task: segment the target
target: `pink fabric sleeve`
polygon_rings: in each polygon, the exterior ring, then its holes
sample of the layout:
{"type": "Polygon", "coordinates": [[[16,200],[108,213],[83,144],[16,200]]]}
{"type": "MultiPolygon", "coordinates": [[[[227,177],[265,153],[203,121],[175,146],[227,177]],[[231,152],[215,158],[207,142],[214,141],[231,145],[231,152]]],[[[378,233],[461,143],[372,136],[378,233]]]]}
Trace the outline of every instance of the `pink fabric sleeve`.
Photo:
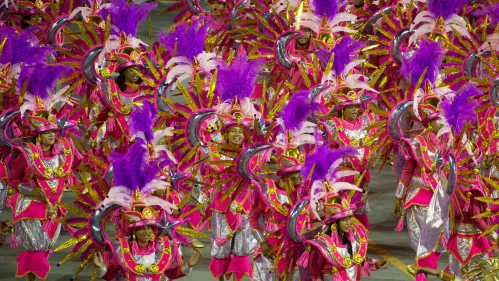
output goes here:
{"type": "Polygon", "coordinates": [[[175,280],[180,278],[186,276],[182,271],[182,266],[178,266],[169,269],[164,272],[164,273],[167,277],[168,278],[172,280],[175,280]]]}
{"type": "Polygon", "coordinates": [[[310,254],[310,276],[312,280],[313,281],[322,280],[322,278],[321,274],[327,262],[320,251],[316,248],[312,247],[310,254]]]}
{"type": "Polygon", "coordinates": [[[106,105],[102,108],[102,109],[97,116],[94,121],[96,121],[95,126],[98,128],[100,128],[108,118],[108,114],[111,110],[111,108],[106,105]],[[99,121],[104,121],[102,122],[97,122],[99,121]]]}
{"type": "Polygon", "coordinates": [[[409,184],[413,176],[414,176],[415,170],[416,169],[418,165],[416,160],[413,158],[410,159],[405,162],[405,164],[400,181],[402,182],[405,187],[408,187],[409,184]]]}
{"type": "MultiPolygon", "coordinates": [[[[484,203],[481,202],[472,198],[470,198],[470,206],[469,210],[470,214],[470,217],[473,217],[482,213],[486,210],[483,208],[482,207],[484,203]]],[[[483,232],[485,232],[488,228],[487,218],[477,218],[472,220],[473,224],[483,232]]]]}
{"type": "Polygon", "coordinates": [[[108,266],[107,264],[107,270],[106,274],[101,278],[107,281],[113,280],[120,271],[122,269],[121,266],[116,259],[116,255],[115,257],[114,255],[110,262],[108,266]]]}
{"type": "Polygon", "coordinates": [[[28,179],[26,179],[26,174],[30,174],[31,174],[31,170],[27,173],[26,172],[27,168],[28,170],[28,165],[26,160],[23,154],[19,154],[16,158],[8,175],[7,182],[9,186],[13,188],[17,191],[19,191],[18,186],[20,185],[19,184],[28,182],[28,179]]]}
{"type": "Polygon", "coordinates": [[[257,230],[261,230],[258,221],[259,216],[263,213],[265,212],[266,206],[263,199],[261,197],[260,193],[259,193],[256,200],[255,204],[251,209],[249,214],[248,219],[251,229],[257,230]]]}

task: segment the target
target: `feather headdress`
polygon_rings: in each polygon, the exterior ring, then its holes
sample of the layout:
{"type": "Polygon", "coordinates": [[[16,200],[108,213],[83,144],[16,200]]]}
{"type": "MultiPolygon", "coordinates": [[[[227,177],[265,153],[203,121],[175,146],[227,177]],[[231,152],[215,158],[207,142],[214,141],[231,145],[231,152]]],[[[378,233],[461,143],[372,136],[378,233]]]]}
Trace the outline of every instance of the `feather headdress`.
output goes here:
{"type": "Polygon", "coordinates": [[[441,102],[441,106],[446,123],[452,128],[457,135],[459,135],[466,121],[469,122],[476,122],[476,113],[475,109],[479,107],[480,103],[476,100],[473,99],[481,96],[485,93],[475,88],[475,86],[471,83],[463,88],[457,93],[454,96],[444,100],[441,102]]]}
{"type": "Polygon", "coordinates": [[[156,2],[148,3],[136,4],[132,1],[122,0],[112,0],[112,2],[104,8],[100,10],[99,15],[105,20],[110,13],[111,17],[111,29],[114,35],[119,36],[123,31],[127,36],[132,37],[136,36],[138,23],[139,24],[146,20],[147,16],[152,9],[156,8],[158,4],[156,2]]]}
{"type": "Polygon", "coordinates": [[[315,153],[307,156],[305,162],[302,172],[303,178],[308,178],[311,171],[313,168],[313,172],[311,178],[312,182],[326,178],[329,180],[334,178],[337,179],[337,173],[336,169],[343,163],[343,157],[353,157],[357,155],[358,151],[352,146],[345,146],[333,151],[329,147],[329,142],[324,142],[321,147],[317,149],[315,153]]]}
{"type": "Polygon", "coordinates": [[[297,17],[300,21],[295,22],[292,26],[303,26],[309,28],[315,32],[324,31],[321,27],[322,18],[325,16],[328,24],[330,33],[341,32],[353,32],[350,28],[343,26],[337,25],[341,22],[346,21],[351,22],[357,20],[357,16],[346,12],[338,13],[339,9],[345,1],[341,0],[313,0],[312,2],[314,13],[307,12],[299,14],[297,17]]]}
{"type": "Polygon", "coordinates": [[[218,67],[218,74],[216,84],[216,88],[221,101],[231,100],[237,96],[241,101],[245,98],[249,98],[255,89],[255,84],[258,74],[266,63],[266,61],[262,59],[258,59],[249,61],[246,55],[234,58],[232,62],[229,66],[225,61],[219,62],[218,67]]]}
{"type": "Polygon", "coordinates": [[[50,91],[54,90],[55,87],[60,78],[62,78],[71,68],[67,66],[60,65],[32,64],[24,64],[21,70],[18,81],[19,88],[22,88],[24,84],[27,80],[27,92],[35,96],[39,97],[43,100],[46,100],[50,98],[50,91]]]}
{"type": "Polygon", "coordinates": [[[499,22],[499,3],[494,4],[489,2],[489,6],[484,7],[483,9],[477,10],[472,12],[472,15],[477,16],[485,16],[487,15],[489,19],[492,26],[497,26],[499,22]]]}
{"type": "Polygon", "coordinates": [[[146,100],[143,103],[142,108],[134,104],[131,115],[128,119],[129,131],[132,139],[139,138],[143,140],[147,143],[154,139],[154,133],[152,129],[158,113],[153,104],[150,101],[146,100]]]}
{"type": "Polygon", "coordinates": [[[322,65],[327,66],[331,56],[334,52],[334,59],[332,69],[337,75],[343,73],[345,69],[349,69],[349,64],[353,62],[358,51],[366,46],[364,42],[355,40],[350,37],[346,36],[339,40],[331,50],[322,49],[317,52],[317,55],[322,65]]]}
{"type": "Polygon", "coordinates": [[[432,85],[435,83],[440,72],[443,58],[445,56],[440,42],[435,42],[424,38],[419,45],[419,48],[410,56],[403,58],[402,65],[400,70],[405,79],[408,80],[412,72],[411,86],[416,86],[423,72],[427,69],[424,80],[428,79],[432,85]]]}
{"type": "Polygon", "coordinates": [[[459,12],[469,1],[467,0],[429,0],[427,6],[427,10],[434,15],[434,18],[441,17],[445,20],[449,19],[459,12]]]}
{"type": "Polygon", "coordinates": [[[308,116],[313,112],[319,110],[321,106],[319,103],[310,101],[308,96],[310,91],[305,91],[298,93],[294,94],[288,103],[283,109],[282,119],[286,128],[294,132],[300,130],[305,122],[308,116]]]}

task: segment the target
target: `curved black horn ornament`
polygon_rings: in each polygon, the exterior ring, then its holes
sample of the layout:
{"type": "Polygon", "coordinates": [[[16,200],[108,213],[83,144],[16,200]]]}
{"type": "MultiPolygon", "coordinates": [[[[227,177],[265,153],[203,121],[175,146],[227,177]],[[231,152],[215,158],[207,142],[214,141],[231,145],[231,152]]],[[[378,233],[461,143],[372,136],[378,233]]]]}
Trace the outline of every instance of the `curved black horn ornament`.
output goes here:
{"type": "Polygon", "coordinates": [[[457,182],[457,163],[455,157],[451,152],[448,160],[449,166],[448,183],[446,191],[446,194],[450,196],[454,194],[455,189],[457,182]]]}
{"type": "MultiPolygon", "coordinates": [[[[318,85],[314,87],[313,87],[310,92],[308,97],[310,102],[314,102],[314,101],[319,94],[326,88],[329,86],[325,85],[318,85]]],[[[315,114],[316,113],[312,112],[310,117],[312,121],[312,122],[317,123],[319,120],[315,114]]]]}
{"type": "Polygon", "coordinates": [[[248,147],[240,153],[236,160],[236,170],[238,174],[241,178],[247,182],[256,181],[260,180],[258,176],[254,174],[250,167],[250,162],[253,157],[260,152],[273,147],[271,144],[263,143],[258,143],[252,145],[248,147]]]}
{"type": "Polygon", "coordinates": [[[365,28],[367,34],[371,35],[375,35],[373,31],[373,26],[382,16],[381,11],[385,14],[387,15],[389,13],[396,10],[396,7],[392,6],[389,6],[377,11],[376,13],[375,13],[367,20],[365,28]]]}
{"type": "Polygon", "coordinates": [[[287,31],[280,35],[277,39],[274,46],[274,54],[277,61],[280,65],[282,67],[289,70],[292,66],[292,61],[288,56],[287,52],[286,51],[286,47],[289,42],[296,37],[300,36],[303,33],[299,31],[287,31]]]}
{"type": "Polygon", "coordinates": [[[491,84],[489,94],[491,102],[495,107],[499,106],[499,76],[495,77],[491,84]]]}
{"type": "MultiPolygon", "coordinates": [[[[463,66],[463,72],[464,76],[471,77],[476,77],[476,73],[475,70],[477,66],[477,65],[480,61],[477,50],[476,50],[470,54],[469,55],[465,60],[463,66]]],[[[491,55],[491,52],[488,51],[480,53],[482,57],[485,57],[491,55]]]]}
{"type": "Polygon", "coordinates": [[[388,128],[387,132],[388,136],[393,140],[398,141],[402,138],[399,122],[401,115],[409,108],[413,105],[413,101],[411,100],[406,100],[401,102],[397,105],[395,107],[390,114],[387,124],[388,124],[388,128]]]}
{"type": "Polygon", "coordinates": [[[178,80],[174,77],[167,81],[166,82],[166,78],[162,81],[160,83],[156,90],[154,98],[157,107],[160,111],[168,113],[174,115],[175,113],[161,97],[166,98],[167,98],[167,92],[170,87],[178,80]]]}
{"type": "Polygon", "coordinates": [[[107,236],[103,227],[103,221],[106,216],[122,206],[115,204],[111,205],[107,205],[99,209],[95,209],[95,210],[91,215],[88,227],[89,227],[89,232],[91,236],[93,241],[99,245],[100,247],[104,247],[106,239],[108,240],[107,236]]]}
{"type": "Polygon", "coordinates": [[[16,116],[16,115],[21,113],[19,109],[9,109],[3,113],[0,118],[0,147],[6,150],[11,150],[12,146],[12,144],[8,138],[7,134],[6,133],[7,126],[10,120],[16,116]]]}
{"type": "MultiPolygon", "coordinates": [[[[237,8],[233,8],[229,17],[228,22],[232,22],[236,21],[238,16],[239,16],[240,12],[241,11],[237,8]]],[[[243,7],[244,5],[248,0],[244,0],[235,6],[239,7],[243,7]]],[[[235,29],[235,25],[229,23],[228,26],[228,31],[235,29]]]]}
{"type": "Polygon", "coordinates": [[[57,18],[47,29],[45,38],[46,42],[47,45],[54,46],[58,46],[58,43],[56,37],[58,32],[62,26],[70,22],[67,15],[63,17],[57,18]]]}
{"type": "Polygon", "coordinates": [[[301,235],[297,229],[297,222],[299,218],[299,216],[302,210],[309,204],[310,200],[308,199],[304,199],[304,200],[297,202],[293,207],[289,213],[287,222],[286,223],[287,234],[289,239],[294,243],[297,244],[303,244],[304,240],[305,240],[303,236],[301,235]]]}
{"type": "Polygon", "coordinates": [[[207,118],[211,116],[216,113],[216,110],[212,109],[203,109],[205,110],[200,110],[192,114],[186,124],[186,130],[185,132],[188,143],[191,147],[195,147],[194,146],[201,141],[201,137],[199,135],[200,127],[203,121],[207,118]]]}
{"type": "Polygon", "coordinates": [[[184,2],[186,6],[190,13],[194,15],[198,15],[205,12],[200,6],[198,0],[184,0],[184,2]]]}
{"type": "Polygon", "coordinates": [[[95,46],[86,53],[84,55],[82,59],[81,70],[82,73],[86,81],[90,83],[95,86],[97,82],[101,82],[100,78],[96,73],[94,64],[96,59],[104,48],[104,45],[99,45],[95,46]]]}
{"type": "Polygon", "coordinates": [[[390,48],[391,53],[394,60],[397,64],[397,65],[401,66],[402,64],[402,57],[401,46],[405,39],[411,35],[415,31],[412,31],[408,28],[403,28],[397,32],[393,38],[390,48]]]}

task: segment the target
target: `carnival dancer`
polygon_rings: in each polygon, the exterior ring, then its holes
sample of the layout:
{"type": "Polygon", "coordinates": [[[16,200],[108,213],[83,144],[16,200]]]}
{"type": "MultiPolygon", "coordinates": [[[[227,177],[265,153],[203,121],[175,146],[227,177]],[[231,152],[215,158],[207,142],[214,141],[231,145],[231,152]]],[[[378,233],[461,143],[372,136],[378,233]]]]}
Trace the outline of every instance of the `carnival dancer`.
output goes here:
{"type": "MultiPolygon", "coordinates": [[[[19,255],[16,261],[18,268],[15,277],[21,277],[27,275],[27,280],[34,280],[38,278],[45,280],[50,270],[48,259],[52,245],[57,241],[62,225],[53,220],[62,218],[67,211],[56,204],[61,201],[62,193],[66,184],[74,184],[74,172],[79,165],[80,154],[74,147],[72,140],[64,137],[64,131],[67,127],[67,123],[63,123],[63,118],[56,119],[44,105],[42,100],[37,96],[34,110],[26,117],[30,128],[31,135],[35,140],[31,143],[23,143],[20,147],[15,147],[19,153],[8,176],[8,185],[20,192],[11,199],[10,203],[13,210],[13,222],[15,226],[15,233],[11,239],[13,247],[18,244],[24,247],[25,251],[19,255]],[[61,138],[56,138],[55,130],[62,130],[61,138]]],[[[64,116],[68,118],[68,111],[64,116]]]]}
{"type": "MultiPolygon", "coordinates": [[[[302,280],[360,280],[362,276],[370,276],[370,271],[389,267],[387,260],[379,261],[367,257],[366,253],[368,240],[365,228],[360,224],[352,223],[351,217],[353,217],[356,205],[362,197],[359,188],[355,185],[337,180],[347,174],[358,174],[358,172],[344,171],[338,169],[347,158],[355,156],[359,152],[353,146],[345,146],[333,151],[329,147],[329,142],[321,144],[315,144],[318,146],[315,153],[307,157],[302,174],[309,178],[310,192],[310,199],[302,199],[302,203],[310,200],[310,207],[317,217],[320,218],[317,212],[319,206],[323,206],[323,211],[325,216],[323,225],[320,229],[320,234],[304,242],[306,250],[297,262],[308,270],[303,270],[302,280]]],[[[302,204],[296,203],[291,213],[296,214],[300,213],[302,204]]],[[[290,215],[288,222],[298,223],[302,221],[290,215]]],[[[287,226],[288,230],[296,231],[293,227],[287,226]]],[[[287,233],[291,236],[296,236],[298,233],[287,233]]]]}

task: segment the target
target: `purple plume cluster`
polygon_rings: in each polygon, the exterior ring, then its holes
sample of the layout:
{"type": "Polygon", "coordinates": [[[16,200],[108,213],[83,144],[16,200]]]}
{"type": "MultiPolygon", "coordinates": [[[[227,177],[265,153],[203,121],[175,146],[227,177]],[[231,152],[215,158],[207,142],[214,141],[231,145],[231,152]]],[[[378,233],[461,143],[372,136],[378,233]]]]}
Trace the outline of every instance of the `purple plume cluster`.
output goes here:
{"type": "Polygon", "coordinates": [[[407,81],[408,80],[412,71],[411,86],[415,86],[426,68],[428,67],[423,82],[427,79],[433,84],[435,83],[442,66],[442,61],[445,55],[440,42],[435,42],[430,40],[424,39],[419,46],[419,47],[411,56],[407,56],[402,59],[401,73],[407,81]]]}
{"type": "Polygon", "coordinates": [[[317,55],[322,65],[326,67],[332,54],[334,53],[334,58],[332,70],[333,70],[338,74],[342,72],[347,64],[351,62],[355,59],[355,55],[358,51],[366,46],[364,42],[360,41],[356,41],[349,37],[343,37],[340,41],[336,43],[334,47],[330,51],[322,49],[317,52],[317,55]]]}
{"type": "Polygon", "coordinates": [[[149,100],[144,100],[142,107],[135,105],[133,106],[133,110],[130,117],[128,118],[129,130],[130,134],[133,135],[143,137],[146,142],[153,140],[154,136],[153,128],[155,119],[159,115],[153,104],[149,100]]]}
{"type": "Polygon", "coordinates": [[[150,3],[136,4],[131,0],[129,4],[126,0],[112,0],[111,5],[107,8],[101,10],[99,14],[103,19],[107,19],[107,15],[111,14],[111,27],[113,34],[118,35],[118,36],[123,32],[129,36],[136,36],[137,29],[138,25],[146,20],[149,13],[152,9],[156,8],[158,4],[155,2],[150,3]]]}
{"type": "Polygon", "coordinates": [[[311,113],[320,109],[321,105],[316,102],[310,102],[308,96],[310,91],[305,91],[293,95],[288,104],[284,107],[282,117],[283,120],[287,129],[294,131],[299,130],[303,125],[307,118],[311,113]]]}
{"type": "Polygon", "coordinates": [[[165,167],[172,164],[171,160],[166,156],[162,156],[154,160],[149,160],[148,148],[139,143],[134,143],[129,148],[126,154],[113,153],[109,156],[109,160],[113,163],[113,174],[116,186],[124,186],[133,191],[137,190],[144,191],[144,187],[155,178],[160,171],[165,167]]]}
{"type": "Polygon", "coordinates": [[[472,123],[476,121],[476,113],[475,109],[479,107],[480,105],[479,101],[473,99],[481,96],[485,93],[477,89],[476,89],[473,83],[469,83],[469,84],[460,90],[455,96],[452,100],[446,99],[441,102],[441,107],[443,111],[443,114],[447,122],[453,129],[455,133],[459,135],[466,121],[472,123]]]}
{"type": "Polygon", "coordinates": [[[339,7],[341,7],[345,1],[343,0],[313,0],[313,5],[315,9],[314,14],[320,17],[324,16],[325,15],[328,21],[332,20],[338,13],[339,7]]]}
{"type": "MultiPolygon", "coordinates": [[[[358,151],[352,146],[344,146],[337,149],[333,151],[329,147],[329,142],[325,142],[315,153],[307,156],[304,166],[302,170],[302,176],[306,179],[308,179],[311,170],[314,169],[311,179],[312,182],[325,178],[328,173],[329,169],[334,162],[339,159],[345,157],[353,157],[357,155],[358,151]]],[[[332,176],[335,177],[336,172],[334,172],[332,176]]]]}
{"type": "Polygon", "coordinates": [[[36,30],[41,30],[41,27],[28,27],[21,35],[17,34],[13,27],[9,26],[4,27],[0,27],[0,42],[2,42],[6,39],[0,58],[0,63],[4,65],[8,63],[14,64],[21,63],[26,63],[30,64],[39,63],[44,63],[48,55],[55,53],[55,50],[50,46],[43,46],[38,44],[39,41],[36,35],[32,34],[36,30]]]}
{"type": "Polygon", "coordinates": [[[199,54],[204,51],[204,42],[210,23],[203,24],[205,17],[201,17],[193,22],[190,27],[185,23],[180,25],[175,29],[167,33],[165,28],[158,36],[160,43],[165,46],[166,49],[172,54],[176,44],[177,45],[176,54],[177,57],[182,56],[186,57],[190,61],[199,54]]]}
{"type": "Polygon", "coordinates": [[[53,66],[42,63],[35,64],[24,64],[21,70],[20,75],[18,79],[18,84],[21,89],[27,80],[27,92],[39,97],[43,99],[47,99],[50,95],[49,92],[54,90],[58,82],[71,68],[67,66],[59,65],[53,65],[53,66]]]}
{"type": "Polygon", "coordinates": [[[220,62],[217,67],[218,71],[216,84],[216,88],[221,101],[230,100],[237,96],[239,99],[243,99],[247,97],[250,97],[254,90],[257,77],[262,68],[266,63],[266,61],[262,59],[252,60],[249,63],[246,56],[240,56],[235,58],[234,58],[231,65],[227,65],[225,61],[220,62]]]}
{"type": "Polygon", "coordinates": [[[494,4],[489,2],[489,6],[487,6],[482,9],[476,10],[472,12],[472,15],[479,17],[480,16],[484,16],[488,15],[491,25],[495,27],[499,22],[499,3],[494,4]]]}
{"type": "Polygon", "coordinates": [[[429,0],[427,4],[427,8],[429,12],[433,13],[437,17],[441,17],[445,20],[449,19],[450,18],[455,14],[459,12],[464,6],[468,4],[469,0],[429,0]]]}

